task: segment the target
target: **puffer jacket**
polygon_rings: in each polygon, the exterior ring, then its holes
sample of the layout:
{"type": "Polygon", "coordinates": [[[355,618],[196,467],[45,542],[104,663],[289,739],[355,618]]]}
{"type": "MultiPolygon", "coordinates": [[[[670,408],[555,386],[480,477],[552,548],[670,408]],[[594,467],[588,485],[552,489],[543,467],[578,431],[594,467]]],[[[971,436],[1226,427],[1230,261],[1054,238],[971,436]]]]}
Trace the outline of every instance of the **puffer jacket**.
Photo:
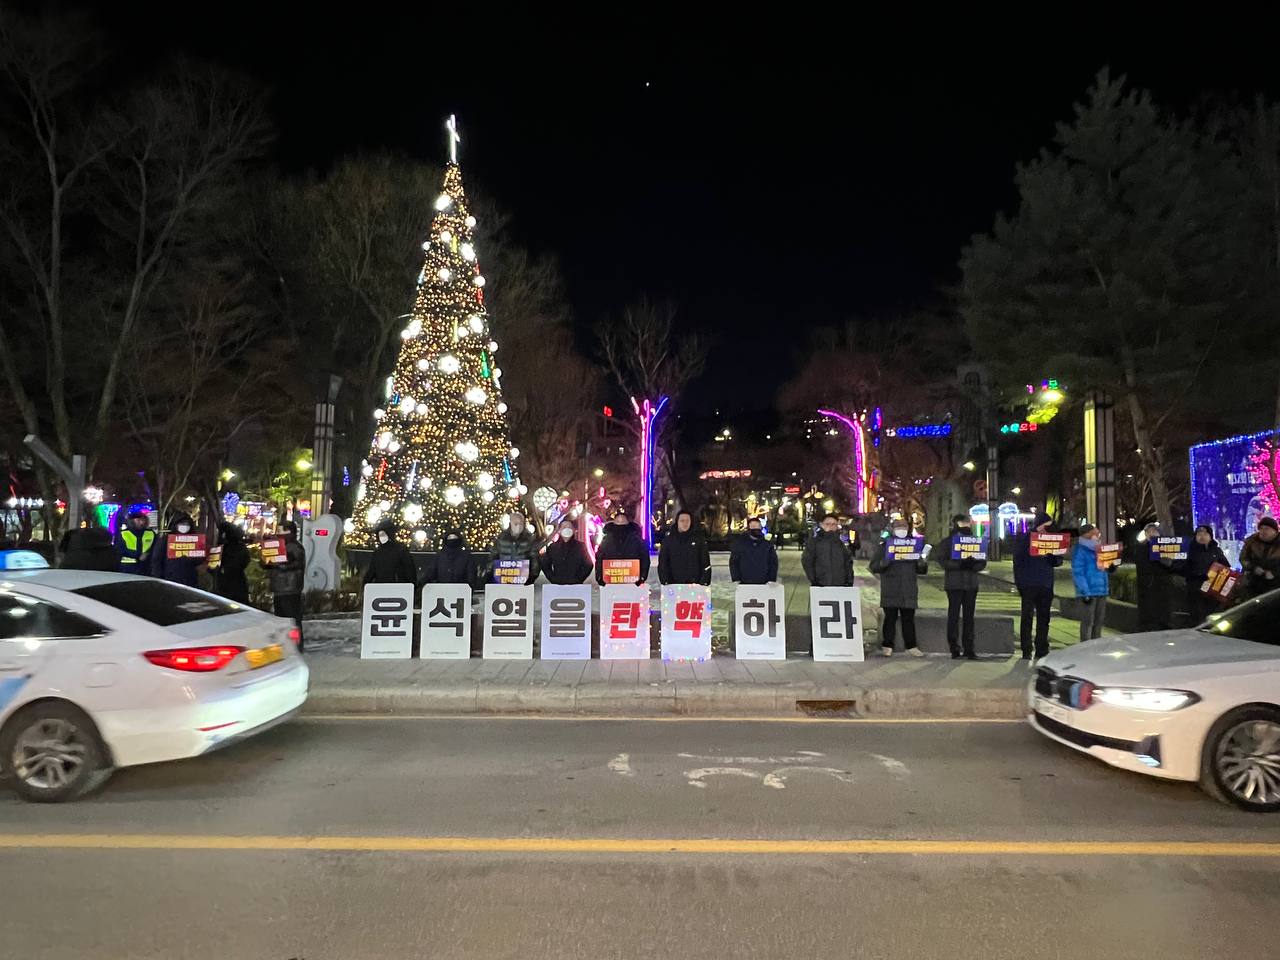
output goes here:
{"type": "Polygon", "coordinates": [[[1108,597],[1110,590],[1110,576],[1109,571],[1099,569],[1097,562],[1098,541],[1090,539],[1078,539],[1072,551],[1072,572],[1077,597],[1085,598],[1108,597]]]}
{"type": "Polygon", "coordinates": [[[918,576],[928,573],[928,565],[926,561],[900,560],[888,560],[887,555],[888,541],[882,541],[870,563],[870,571],[880,578],[880,607],[885,608],[915,609],[918,605],[918,576]]]}
{"type": "Polygon", "coordinates": [[[528,528],[523,529],[517,538],[508,527],[498,535],[490,552],[489,577],[491,578],[495,564],[499,561],[529,561],[529,571],[526,583],[533,583],[538,577],[540,569],[536,539],[528,528]]]}
{"type": "Polygon", "coordinates": [[[775,546],[761,535],[757,536],[749,533],[735,540],[731,549],[730,558],[730,574],[732,582],[753,585],[759,585],[778,581],[778,558],[775,546]]]}
{"type": "MultiPolygon", "coordinates": [[[[1045,589],[1052,592],[1055,585],[1054,569],[1062,564],[1064,557],[1055,555],[1032,555],[1030,551],[1030,540],[1032,531],[1014,537],[1013,544],[1013,567],[1015,586],[1019,588],[1045,589]]],[[[1034,520],[1033,529],[1050,521],[1048,513],[1039,512],[1034,520]]]]}
{"type": "Polygon", "coordinates": [[[181,557],[170,559],[168,555],[168,537],[178,534],[177,527],[181,522],[190,526],[189,533],[195,533],[195,526],[189,515],[179,513],[172,521],[169,531],[156,539],[150,554],[150,571],[152,576],[191,587],[198,586],[198,569],[207,562],[204,558],[181,557]]]}
{"type": "Polygon", "coordinates": [[[1273,589],[1280,588],[1280,536],[1268,543],[1263,541],[1256,533],[1245,539],[1240,556],[1240,563],[1244,576],[1246,590],[1249,596],[1255,596],[1273,589]],[[1274,576],[1268,580],[1265,575],[1268,571],[1274,576]]]}
{"type": "Polygon", "coordinates": [[[651,560],[647,545],[641,535],[639,526],[632,522],[622,525],[611,522],[604,527],[602,539],[596,553],[595,576],[598,584],[604,585],[603,560],[637,560],[640,565],[640,582],[647,582],[650,571],[651,560]]]}
{"type": "Polygon", "coordinates": [[[462,583],[473,585],[476,578],[476,564],[460,531],[455,530],[447,532],[441,549],[434,557],[434,565],[428,569],[427,582],[444,583],[462,583]]]}
{"type": "Polygon", "coordinates": [[[543,571],[549,583],[562,585],[583,583],[592,572],[593,566],[584,543],[575,536],[571,540],[558,539],[546,548],[542,565],[543,571]]]}
{"type": "Polygon", "coordinates": [[[987,567],[987,560],[956,560],[952,558],[953,538],[957,536],[973,536],[969,532],[961,533],[959,528],[953,526],[951,534],[940,542],[937,551],[937,559],[944,572],[944,590],[948,591],[952,590],[971,591],[979,589],[981,580],[979,573],[987,567]]]}
{"type": "Polygon", "coordinates": [[[692,526],[685,533],[672,529],[663,540],[659,552],[659,579],[662,584],[711,584],[710,557],[704,534],[700,527],[692,526]]]}
{"type": "Polygon", "coordinates": [[[802,556],[802,566],[811,586],[853,586],[853,556],[837,531],[830,533],[818,528],[805,546],[802,556]]]}
{"type": "MultiPolygon", "coordinates": [[[[274,596],[294,596],[302,594],[306,562],[304,548],[293,535],[286,535],[286,563],[271,565],[268,569],[269,583],[274,596]]],[[[369,582],[367,574],[365,582],[369,582]]]]}

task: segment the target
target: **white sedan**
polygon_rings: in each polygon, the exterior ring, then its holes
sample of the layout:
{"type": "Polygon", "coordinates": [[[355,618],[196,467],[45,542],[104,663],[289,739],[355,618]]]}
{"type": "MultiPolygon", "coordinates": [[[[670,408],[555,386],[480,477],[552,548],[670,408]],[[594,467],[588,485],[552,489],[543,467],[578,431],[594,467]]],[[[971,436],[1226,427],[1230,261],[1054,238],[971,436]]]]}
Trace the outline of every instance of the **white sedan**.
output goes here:
{"type": "Polygon", "coordinates": [[[1275,591],[1217,615],[1200,627],[1089,641],[1049,655],[1037,667],[1029,691],[1029,722],[1044,735],[1118,767],[1163,778],[1199,782],[1210,794],[1252,811],[1280,811],[1280,591],[1275,591]]]}
{"type": "Polygon", "coordinates": [[[114,768],[196,756],[254,734],[292,717],[307,698],[309,672],[297,647],[299,635],[295,624],[199,590],[151,578],[88,571],[0,569],[0,767],[23,798],[51,803],[74,798],[104,782],[114,768]]]}

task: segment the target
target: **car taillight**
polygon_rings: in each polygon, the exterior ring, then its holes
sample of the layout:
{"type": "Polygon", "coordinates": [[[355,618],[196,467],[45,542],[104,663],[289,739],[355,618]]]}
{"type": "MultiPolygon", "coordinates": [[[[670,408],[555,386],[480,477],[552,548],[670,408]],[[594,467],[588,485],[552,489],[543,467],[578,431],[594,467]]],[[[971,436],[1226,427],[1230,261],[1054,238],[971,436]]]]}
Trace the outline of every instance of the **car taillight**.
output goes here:
{"type": "Polygon", "coordinates": [[[294,642],[295,645],[300,645],[302,636],[301,631],[298,627],[289,628],[288,635],[289,639],[294,642]]]}
{"type": "Polygon", "coordinates": [[[238,646],[214,646],[208,647],[187,648],[149,651],[143,655],[152,664],[166,668],[189,672],[213,672],[224,668],[247,648],[238,646]]]}

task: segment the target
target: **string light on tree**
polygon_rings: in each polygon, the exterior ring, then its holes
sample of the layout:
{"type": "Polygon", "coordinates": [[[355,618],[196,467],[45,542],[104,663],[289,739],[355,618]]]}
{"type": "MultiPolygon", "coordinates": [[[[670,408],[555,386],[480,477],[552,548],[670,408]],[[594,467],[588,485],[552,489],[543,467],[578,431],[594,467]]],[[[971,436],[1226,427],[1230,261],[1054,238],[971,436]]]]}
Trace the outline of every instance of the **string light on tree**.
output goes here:
{"type": "Polygon", "coordinates": [[[491,320],[485,307],[485,281],[474,236],[476,219],[470,214],[456,155],[460,136],[452,116],[446,124],[449,161],[427,237],[422,244],[424,260],[414,304],[384,402],[375,413],[377,426],[368,456],[360,468],[365,482],[355,509],[349,541],[354,547],[373,547],[372,527],[391,517],[406,524],[414,548],[433,549],[447,529],[458,528],[472,544],[485,544],[501,530],[500,517],[507,501],[518,501],[525,489],[514,468],[518,450],[511,445],[501,389],[501,372],[492,361],[496,343],[490,339],[491,320]]]}

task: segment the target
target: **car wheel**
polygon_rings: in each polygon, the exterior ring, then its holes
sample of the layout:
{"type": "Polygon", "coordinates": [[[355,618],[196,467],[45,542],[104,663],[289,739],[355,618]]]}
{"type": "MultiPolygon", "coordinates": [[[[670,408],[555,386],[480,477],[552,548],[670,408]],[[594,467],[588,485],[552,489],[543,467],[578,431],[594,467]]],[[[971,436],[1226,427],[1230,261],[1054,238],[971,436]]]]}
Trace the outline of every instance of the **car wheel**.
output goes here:
{"type": "Polygon", "coordinates": [[[1258,812],[1280,812],[1280,709],[1262,706],[1240,708],[1220,718],[1210,731],[1203,750],[1201,784],[1213,796],[1247,810],[1258,812]]]}
{"type": "Polygon", "coordinates": [[[0,756],[19,796],[31,802],[61,802],[77,798],[101,786],[111,774],[105,747],[93,723],[81,710],[67,703],[39,703],[20,711],[6,725],[0,740],[0,756]]]}

